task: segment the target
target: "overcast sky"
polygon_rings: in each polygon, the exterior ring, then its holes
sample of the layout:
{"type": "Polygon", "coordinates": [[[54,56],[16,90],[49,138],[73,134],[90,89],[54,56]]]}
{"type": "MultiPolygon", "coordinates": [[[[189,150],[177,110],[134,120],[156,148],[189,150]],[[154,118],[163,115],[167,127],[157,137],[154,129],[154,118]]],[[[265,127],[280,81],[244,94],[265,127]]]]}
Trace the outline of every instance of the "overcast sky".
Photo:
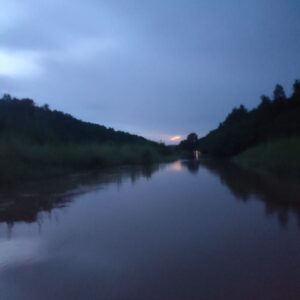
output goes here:
{"type": "Polygon", "coordinates": [[[94,0],[0,0],[0,94],[9,93],[15,96],[32,98],[39,104],[48,103],[51,108],[70,113],[81,119],[140,134],[152,139],[168,141],[171,136],[178,135],[184,136],[193,130],[201,136],[218,125],[233,107],[242,103],[250,108],[257,105],[261,94],[271,94],[276,83],[282,83],[289,94],[293,81],[300,76],[300,0],[294,0],[94,0]]]}

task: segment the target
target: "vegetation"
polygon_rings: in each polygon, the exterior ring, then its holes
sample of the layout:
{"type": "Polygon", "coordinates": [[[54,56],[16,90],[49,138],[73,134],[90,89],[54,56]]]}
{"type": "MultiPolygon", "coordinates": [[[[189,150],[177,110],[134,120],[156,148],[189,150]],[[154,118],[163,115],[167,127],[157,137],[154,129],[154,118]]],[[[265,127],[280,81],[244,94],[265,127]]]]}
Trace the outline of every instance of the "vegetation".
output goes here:
{"type": "MultiPolygon", "coordinates": [[[[276,84],[272,99],[266,96],[261,96],[261,102],[257,107],[252,110],[247,110],[242,104],[239,108],[234,108],[230,114],[226,117],[225,121],[220,124],[218,128],[212,131],[205,137],[198,139],[197,146],[201,152],[212,155],[221,156],[233,156],[238,154],[245,150],[258,144],[276,138],[282,138],[300,135],[300,81],[296,80],[293,87],[293,92],[290,97],[286,97],[283,87],[276,84]]],[[[188,140],[181,142],[180,147],[184,148],[188,140]]]]}
{"type": "Polygon", "coordinates": [[[235,157],[233,160],[240,165],[247,168],[252,169],[257,169],[261,171],[268,171],[274,173],[294,175],[300,176],[300,137],[293,137],[295,138],[278,139],[260,144],[243,152],[235,157]]]}
{"type": "Polygon", "coordinates": [[[119,131],[99,125],[81,121],[67,114],[57,111],[53,111],[46,105],[42,107],[37,106],[31,99],[19,99],[13,98],[9,95],[4,95],[0,101],[0,181],[4,182],[43,177],[73,170],[96,168],[122,164],[148,164],[160,160],[169,158],[173,152],[171,148],[148,140],[142,137],[119,131]]]}
{"type": "Polygon", "coordinates": [[[186,140],[182,141],[179,147],[189,153],[196,148],[204,154],[221,157],[231,157],[238,156],[235,161],[245,166],[259,168],[271,171],[288,171],[294,173],[300,173],[300,153],[299,149],[300,133],[300,81],[296,80],[293,86],[293,92],[291,96],[287,97],[283,88],[280,84],[275,86],[272,99],[266,96],[261,96],[261,103],[255,108],[251,110],[247,110],[243,105],[233,110],[219,126],[218,128],[212,131],[205,137],[195,140],[189,136],[186,140]]]}
{"type": "Polygon", "coordinates": [[[191,133],[187,136],[186,140],[184,140],[180,143],[179,147],[181,151],[185,154],[185,156],[189,157],[193,157],[193,151],[197,150],[198,148],[198,135],[195,133],[191,133]]]}
{"type": "Polygon", "coordinates": [[[34,101],[30,99],[19,99],[13,98],[9,95],[4,95],[0,101],[0,133],[2,138],[9,137],[7,138],[16,137],[35,144],[75,143],[94,143],[113,142],[118,144],[131,143],[156,144],[145,139],[145,138],[120,131],[115,131],[114,129],[99,125],[81,121],[69,115],[55,110],[51,110],[47,104],[41,107],[35,105],[34,101]]]}

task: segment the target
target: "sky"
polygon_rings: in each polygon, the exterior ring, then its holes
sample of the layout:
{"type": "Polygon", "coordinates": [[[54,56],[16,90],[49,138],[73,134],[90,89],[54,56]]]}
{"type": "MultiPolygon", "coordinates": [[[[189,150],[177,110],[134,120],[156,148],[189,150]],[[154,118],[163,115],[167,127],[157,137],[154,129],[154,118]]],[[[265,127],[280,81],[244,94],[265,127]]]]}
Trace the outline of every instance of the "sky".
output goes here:
{"type": "Polygon", "coordinates": [[[137,134],[159,141],[178,142],[177,136],[185,137],[191,131],[203,136],[216,127],[235,106],[242,104],[249,108],[256,107],[262,94],[271,95],[276,83],[281,83],[289,95],[293,81],[300,78],[300,0],[105,0],[0,0],[0,94],[9,93],[17,97],[30,97],[39,105],[47,103],[53,109],[61,110],[81,119],[137,134]]]}

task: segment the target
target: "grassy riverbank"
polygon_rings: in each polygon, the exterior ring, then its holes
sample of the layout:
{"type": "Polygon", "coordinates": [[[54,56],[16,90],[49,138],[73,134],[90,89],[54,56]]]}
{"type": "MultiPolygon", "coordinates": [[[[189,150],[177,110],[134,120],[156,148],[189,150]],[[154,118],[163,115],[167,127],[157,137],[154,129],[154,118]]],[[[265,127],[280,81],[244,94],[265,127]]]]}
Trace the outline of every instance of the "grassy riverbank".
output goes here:
{"type": "Polygon", "coordinates": [[[149,164],[165,160],[172,159],[172,154],[163,146],[153,146],[145,144],[126,144],[120,145],[111,143],[99,144],[54,144],[40,145],[17,141],[6,142],[0,141],[0,182],[11,182],[43,178],[80,170],[86,170],[104,168],[112,166],[127,164],[149,164]]]}
{"type": "Polygon", "coordinates": [[[171,159],[174,149],[163,144],[148,140],[140,136],[106,127],[102,125],[85,122],[65,113],[50,109],[48,105],[38,106],[32,99],[18,99],[5,94],[0,100],[0,183],[14,182],[49,177],[74,171],[96,169],[125,164],[148,164],[171,159]]]}
{"type": "Polygon", "coordinates": [[[295,137],[289,138],[278,139],[267,142],[262,143],[241,153],[232,159],[233,161],[243,167],[260,171],[266,172],[270,172],[280,174],[284,174],[300,176],[300,137],[295,137]]]}
{"type": "Polygon", "coordinates": [[[199,139],[195,133],[190,134],[187,139],[181,142],[179,146],[182,150],[187,150],[190,154],[194,150],[200,150],[203,155],[219,158],[223,158],[232,160],[236,163],[245,168],[249,168],[255,171],[300,176],[300,80],[296,80],[293,85],[293,89],[291,94],[287,96],[282,86],[278,84],[275,86],[272,97],[263,95],[260,102],[255,108],[247,109],[243,104],[233,109],[227,116],[224,121],[220,123],[218,127],[211,131],[205,136],[199,139]]]}

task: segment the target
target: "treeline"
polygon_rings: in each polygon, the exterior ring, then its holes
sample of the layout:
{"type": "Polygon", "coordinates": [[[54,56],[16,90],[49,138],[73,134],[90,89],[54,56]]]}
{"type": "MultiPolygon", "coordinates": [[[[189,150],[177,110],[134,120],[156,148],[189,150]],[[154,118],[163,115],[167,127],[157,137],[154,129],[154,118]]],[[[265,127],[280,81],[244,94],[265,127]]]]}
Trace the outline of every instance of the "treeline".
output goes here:
{"type": "Polygon", "coordinates": [[[120,131],[116,131],[111,128],[79,120],[68,114],[55,110],[51,110],[48,105],[38,106],[30,99],[18,99],[6,94],[0,100],[0,137],[18,137],[37,144],[54,143],[97,143],[112,142],[121,144],[128,143],[139,143],[155,144],[149,141],[142,137],[120,131]]]}
{"type": "Polygon", "coordinates": [[[249,148],[261,143],[274,139],[291,137],[296,136],[300,136],[300,81],[296,80],[293,86],[293,91],[291,96],[287,97],[284,90],[281,85],[276,85],[272,98],[264,95],[261,98],[261,102],[255,109],[247,110],[242,104],[239,108],[234,108],[230,114],[226,117],[225,121],[220,124],[218,128],[210,132],[207,136],[195,140],[195,134],[189,135],[188,139],[181,143],[180,147],[184,149],[198,149],[203,153],[218,156],[234,156],[244,151],[249,148]]]}
{"type": "Polygon", "coordinates": [[[30,99],[20,99],[14,98],[9,95],[4,95],[0,100],[0,182],[14,182],[18,180],[23,180],[47,177],[71,171],[103,167],[124,164],[148,164],[163,160],[169,159],[174,153],[173,149],[162,144],[150,141],[142,137],[113,129],[79,120],[68,114],[50,109],[48,105],[38,106],[30,99]]]}

